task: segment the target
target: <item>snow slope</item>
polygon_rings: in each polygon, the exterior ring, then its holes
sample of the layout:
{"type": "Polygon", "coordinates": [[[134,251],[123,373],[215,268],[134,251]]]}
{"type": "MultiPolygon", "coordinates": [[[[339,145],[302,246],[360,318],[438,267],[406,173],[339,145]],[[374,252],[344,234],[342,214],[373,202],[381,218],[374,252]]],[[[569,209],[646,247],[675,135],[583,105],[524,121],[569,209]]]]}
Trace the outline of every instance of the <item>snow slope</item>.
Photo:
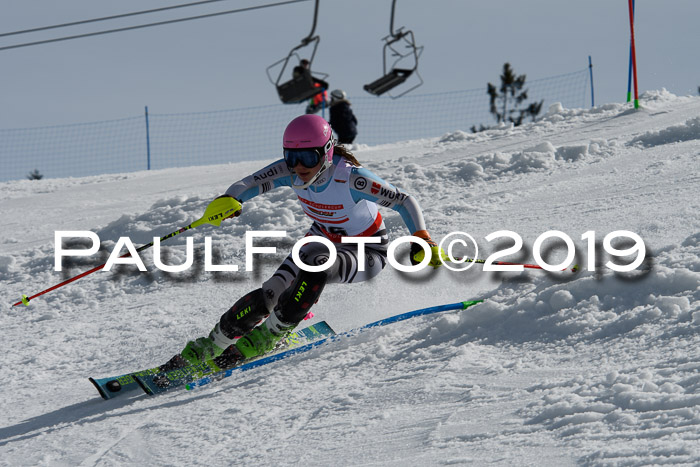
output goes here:
{"type": "MultiPolygon", "coordinates": [[[[700,464],[700,99],[661,91],[643,94],[639,111],[618,103],[590,109],[566,109],[554,105],[539,123],[472,134],[466,128],[428,139],[371,147],[356,145],[355,155],[371,169],[419,199],[435,239],[460,230],[476,237],[483,257],[511,243],[485,241],[486,234],[508,229],[521,235],[525,249],[504,259],[532,263],[534,239],[550,229],[565,232],[575,241],[580,273],[537,271],[495,273],[477,265],[466,272],[426,271],[411,275],[388,268],[369,284],[327,287],[314,312],[339,332],[420,307],[480,298],[486,302],[464,311],[419,318],[379,328],[193,391],[102,401],[87,379],[146,367],[166,360],[192,338],[206,333],[230,304],[270,274],[310,224],[288,191],[275,191],[245,203],[243,216],[219,228],[204,226],[192,232],[198,259],[186,273],[164,273],[153,267],[151,249],[142,255],[147,274],[125,265],[112,272],[99,272],[34,300],[29,307],[9,307],[24,293],[30,295],[103,262],[119,237],[128,236],[138,246],[200,218],[207,203],[234,181],[260,167],[266,161],[83,178],[0,183],[0,209],[4,228],[0,233],[0,294],[6,303],[0,315],[2,384],[0,434],[0,465],[273,465],[288,464],[321,465],[627,465],[700,464]],[[65,273],[53,272],[55,230],[93,230],[106,247],[100,258],[76,259],[65,273]],[[644,264],[631,273],[613,273],[601,245],[605,234],[625,229],[642,236],[647,248],[644,264]],[[279,252],[257,258],[255,271],[245,272],[244,235],[247,230],[286,230],[288,238],[270,242],[279,252]],[[239,264],[240,273],[206,273],[202,258],[205,235],[212,238],[218,264],[239,264]],[[580,236],[594,230],[597,246],[596,271],[587,271],[587,244],[580,236]]],[[[167,263],[179,264],[185,260],[184,234],[167,241],[167,263]]],[[[408,234],[397,214],[383,210],[392,238],[408,234]]],[[[552,265],[567,256],[561,242],[547,245],[545,256],[552,265]]]]}

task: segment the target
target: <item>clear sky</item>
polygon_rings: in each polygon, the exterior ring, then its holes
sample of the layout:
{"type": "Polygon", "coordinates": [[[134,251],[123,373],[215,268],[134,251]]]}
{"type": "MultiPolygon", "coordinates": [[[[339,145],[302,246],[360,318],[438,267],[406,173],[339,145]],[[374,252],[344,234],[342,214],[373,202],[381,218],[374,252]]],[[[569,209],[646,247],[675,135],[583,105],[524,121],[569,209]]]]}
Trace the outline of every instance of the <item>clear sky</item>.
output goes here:
{"type": "MultiPolygon", "coordinates": [[[[141,115],[147,104],[151,113],[179,113],[227,109],[280,103],[273,86],[268,80],[264,69],[283,57],[311,31],[314,0],[289,5],[86,38],[0,51],[0,128],[17,128],[114,119],[141,115]]],[[[497,82],[503,63],[509,61],[517,73],[535,79],[586,69],[589,55],[593,58],[596,104],[626,100],[629,50],[629,26],[627,0],[491,0],[483,2],[460,0],[397,0],[394,27],[404,26],[414,32],[418,44],[425,47],[418,69],[426,84],[412,92],[427,93],[486,87],[487,82],[497,82]]],[[[392,0],[321,0],[316,32],[321,38],[313,69],[328,73],[330,86],[346,90],[350,98],[357,95],[370,96],[361,87],[382,75],[382,37],[388,35],[392,0]]],[[[700,83],[700,61],[698,56],[700,4],[698,0],[637,1],[635,25],[640,92],[665,88],[678,95],[697,94],[700,83]]],[[[42,0],[20,1],[1,0],[0,33],[181,4],[189,0],[122,0],[118,2],[96,2],[92,0],[42,0]]],[[[0,38],[0,47],[16,44],[266,4],[275,0],[228,0],[211,4],[68,28],[0,38]]]]}

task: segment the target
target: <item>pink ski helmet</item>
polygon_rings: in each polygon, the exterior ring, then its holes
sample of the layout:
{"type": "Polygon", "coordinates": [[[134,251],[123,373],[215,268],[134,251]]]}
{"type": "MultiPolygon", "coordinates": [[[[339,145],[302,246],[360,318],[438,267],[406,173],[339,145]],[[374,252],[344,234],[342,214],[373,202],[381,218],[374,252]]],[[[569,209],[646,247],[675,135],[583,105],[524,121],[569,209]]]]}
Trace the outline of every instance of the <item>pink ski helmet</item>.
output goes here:
{"type": "Polygon", "coordinates": [[[302,157],[293,157],[300,156],[317,155],[314,166],[320,161],[324,161],[319,171],[311,181],[304,184],[303,189],[315,181],[321,173],[332,165],[333,159],[333,150],[335,142],[330,125],[326,120],[317,115],[307,114],[298,117],[291,121],[286,128],[283,137],[283,148],[288,165],[294,166],[298,160],[307,167],[302,157]]]}
{"type": "Polygon", "coordinates": [[[333,147],[329,142],[334,142],[330,125],[326,120],[317,115],[312,114],[308,114],[297,117],[290,122],[286,128],[283,137],[283,148],[288,149],[315,148],[320,149],[327,159],[332,161],[333,147]]]}

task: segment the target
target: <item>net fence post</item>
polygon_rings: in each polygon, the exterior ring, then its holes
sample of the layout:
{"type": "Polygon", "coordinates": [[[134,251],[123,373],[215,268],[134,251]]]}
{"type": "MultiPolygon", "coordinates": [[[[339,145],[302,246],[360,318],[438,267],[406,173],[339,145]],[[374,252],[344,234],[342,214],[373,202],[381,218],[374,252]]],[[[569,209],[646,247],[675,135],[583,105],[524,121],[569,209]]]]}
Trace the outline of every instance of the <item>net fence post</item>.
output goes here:
{"type": "Polygon", "coordinates": [[[150,141],[149,121],[148,112],[148,108],[149,107],[145,106],[145,121],[146,135],[147,157],[147,170],[151,170],[151,162],[150,141]]]}
{"type": "Polygon", "coordinates": [[[591,107],[595,107],[594,102],[594,93],[593,74],[593,70],[592,59],[590,55],[588,56],[589,66],[590,75],[591,91],[591,107]]]}

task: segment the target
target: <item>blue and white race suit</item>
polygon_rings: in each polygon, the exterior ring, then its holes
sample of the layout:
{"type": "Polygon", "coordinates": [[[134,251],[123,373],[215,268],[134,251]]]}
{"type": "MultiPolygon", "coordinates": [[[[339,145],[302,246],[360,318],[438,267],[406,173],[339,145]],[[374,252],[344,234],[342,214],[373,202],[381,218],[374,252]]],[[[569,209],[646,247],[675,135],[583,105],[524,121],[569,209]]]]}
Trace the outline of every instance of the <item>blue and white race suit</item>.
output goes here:
{"type": "MultiPolygon", "coordinates": [[[[386,265],[387,248],[389,242],[385,225],[378,210],[378,205],[392,209],[400,214],[410,233],[426,230],[422,212],[416,200],[363,167],[356,167],[341,156],[335,155],[332,166],[323,172],[319,178],[305,190],[293,187],[303,183],[287,166],[285,160],[281,159],[231,185],[225,192],[243,203],[259,195],[280,187],[293,188],[303,210],[314,221],[306,235],[324,236],[334,242],[338,254],[335,262],[327,271],[327,283],[349,283],[365,281],[377,275],[386,265]],[[346,236],[357,237],[380,237],[380,243],[365,243],[365,262],[363,272],[358,269],[358,245],[354,243],[341,243],[341,239],[346,236]]],[[[300,270],[293,260],[290,254],[273,275],[262,285],[268,309],[273,309],[281,293],[292,284],[300,270]]],[[[328,249],[323,244],[312,242],[301,247],[299,256],[307,265],[322,265],[328,260],[328,249]]]]}

